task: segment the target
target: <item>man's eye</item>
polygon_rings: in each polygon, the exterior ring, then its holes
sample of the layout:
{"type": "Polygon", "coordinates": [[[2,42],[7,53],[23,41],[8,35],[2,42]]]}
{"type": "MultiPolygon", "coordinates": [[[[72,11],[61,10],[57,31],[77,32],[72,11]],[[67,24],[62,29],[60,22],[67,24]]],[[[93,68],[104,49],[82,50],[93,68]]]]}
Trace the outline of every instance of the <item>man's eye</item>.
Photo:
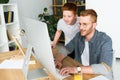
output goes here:
{"type": "Polygon", "coordinates": [[[83,26],[84,26],[88,25],[84,23],[83,26]]]}

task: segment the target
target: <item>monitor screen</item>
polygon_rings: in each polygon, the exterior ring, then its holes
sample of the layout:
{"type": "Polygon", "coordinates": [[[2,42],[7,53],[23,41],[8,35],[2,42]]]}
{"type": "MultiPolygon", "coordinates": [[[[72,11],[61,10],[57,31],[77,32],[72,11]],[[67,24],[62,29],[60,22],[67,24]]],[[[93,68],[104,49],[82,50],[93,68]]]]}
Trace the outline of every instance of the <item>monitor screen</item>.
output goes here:
{"type": "Polygon", "coordinates": [[[28,43],[28,47],[27,54],[28,54],[32,51],[28,51],[32,49],[35,51],[33,52],[35,56],[40,63],[41,64],[53,75],[57,78],[59,77],[58,74],[58,72],[56,72],[56,67],[55,69],[53,54],[51,49],[50,40],[47,28],[47,25],[44,23],[43,22],[31,19],[25,18],[24,20],[25,32],[27,39],[28,43]]]}

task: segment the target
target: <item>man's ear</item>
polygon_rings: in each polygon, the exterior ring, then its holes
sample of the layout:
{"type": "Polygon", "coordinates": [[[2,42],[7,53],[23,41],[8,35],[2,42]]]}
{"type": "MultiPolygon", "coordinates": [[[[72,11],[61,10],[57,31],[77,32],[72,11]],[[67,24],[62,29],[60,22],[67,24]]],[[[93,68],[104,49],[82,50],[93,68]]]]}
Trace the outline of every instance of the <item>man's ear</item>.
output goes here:
{"type": "Polygon", "coordinates": [[[78,16],[78,14],[76,14],[76,19],[78,16]]]}
{"type": "Polygon", "coordinates": [[[93,23],[94,28],[96,28],[97,24],[98,23],[93,23]]]}

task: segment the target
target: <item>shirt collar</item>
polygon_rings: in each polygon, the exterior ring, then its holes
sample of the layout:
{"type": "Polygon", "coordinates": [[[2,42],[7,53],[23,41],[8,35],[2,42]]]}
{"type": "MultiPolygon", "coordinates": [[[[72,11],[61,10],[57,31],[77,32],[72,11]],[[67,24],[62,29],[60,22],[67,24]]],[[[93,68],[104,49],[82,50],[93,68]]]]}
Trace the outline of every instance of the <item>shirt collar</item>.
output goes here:
{"type": "Polygon", "coordinates": [[[94,43],[95,40],[97,36],[98,32],[98,30],[95,30],[95,32],[91,40],[90,39],[90,43],[94,43]]]}

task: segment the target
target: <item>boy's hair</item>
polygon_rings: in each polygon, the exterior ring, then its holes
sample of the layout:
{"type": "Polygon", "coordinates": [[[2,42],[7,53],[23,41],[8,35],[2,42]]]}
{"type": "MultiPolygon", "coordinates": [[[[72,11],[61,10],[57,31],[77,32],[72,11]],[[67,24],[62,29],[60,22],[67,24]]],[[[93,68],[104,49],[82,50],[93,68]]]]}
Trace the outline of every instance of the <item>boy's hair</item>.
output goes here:
{"type": "Polygon", "coordinates": [[[80,16],[91,16],[92,20],[92,22],[96,23],[97,21],[97,14],[95,10],[91,9],[88,9],[84,10],[80,12],[80,16]]]}
{"type": "Polygon", "coordinates": [[[76,15],[78,10],[76,4],[75,4],[71,2],[67,3],[66,2],[62,8],[62,11],[66,10],[70,11],[74,11],[72,12],[76,15]]]}

